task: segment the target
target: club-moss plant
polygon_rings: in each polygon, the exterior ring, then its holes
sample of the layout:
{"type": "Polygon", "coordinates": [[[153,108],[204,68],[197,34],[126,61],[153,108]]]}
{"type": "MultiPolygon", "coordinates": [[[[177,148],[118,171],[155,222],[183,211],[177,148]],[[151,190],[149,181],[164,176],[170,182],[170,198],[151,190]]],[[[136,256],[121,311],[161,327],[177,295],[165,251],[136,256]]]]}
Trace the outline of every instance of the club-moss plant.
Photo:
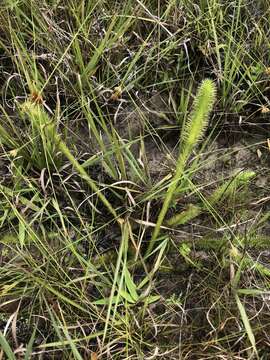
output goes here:
{"type": "Polygon", "coordinates": [[[154,244],[158,237],[162,223],[170,206],[173,195],[183,174],[188,159],[197,143],[203,136],[208,123],[209,115],[213,107],[216,95],[216,88],[214,82],[209,79],[205,79],[201,84],[196,95],[192,112],[185,125],[182,134],[182,139],[180,153],[177,161],[176,170],[168,189],[160,212],[158,216],[157,222],[151,238],[147,252],[148,255],[152,251],[154,244]]]}
{"type": "Polygon", "coordinates": [[[21,114],[24,118],[26,116],[30,122],[31,128],[31,145],[29,149],[31,160],[35,166],[41,169],[45,167],[59,166],[60,164],[59,160],[60,160],[59,156],[54,139],[56,132],[56,125],[54,119],[50,118],[48,114],[44,111],[43,107],[34,101],[28,100],[21,105],[21,114]]]}
{"type": "Polygon", "coordinates": [[[198,216],[203,212],[212,208],[222,203],[225,199],[229,199],[237,193],[238,196],[242,195],[246,192],[238,190],[242,187],[247,187],[250,182],[256,175],[255,171],[248,170],[246,171],[241,171],[233,177],[233,179],[228,180],[221,184],[201,205],[197,205],[189,204],[186,209],[181,212],[174,215],[174,216],[167,220],[166,224],[169,226],[182,225],[198,216]]]}
{"type": "Polygon", "coordinates": [[[44,155],[46,151],[48,151],[53,160],[52,156],[56,149],[64,156],[68,159],[73,166],[80,175],[81,177],[96,194],[101,201],[117,221],[120,225],[121,220],[117,219],[117,215],[116,212],[110,203],[102,193],[100,189],[87,173],[86,171],[79,163],[72,154],[65,143],[61,138],[53,125],[53,121],[46,112],[41,104],[34,102],[27,101],[24,105],[23,109],[27,114],[30,120],[33,127],[33,132],[40,132],[43,141],[44,155]],[[45,129],[47,129],[45,133],[45,129]]]}

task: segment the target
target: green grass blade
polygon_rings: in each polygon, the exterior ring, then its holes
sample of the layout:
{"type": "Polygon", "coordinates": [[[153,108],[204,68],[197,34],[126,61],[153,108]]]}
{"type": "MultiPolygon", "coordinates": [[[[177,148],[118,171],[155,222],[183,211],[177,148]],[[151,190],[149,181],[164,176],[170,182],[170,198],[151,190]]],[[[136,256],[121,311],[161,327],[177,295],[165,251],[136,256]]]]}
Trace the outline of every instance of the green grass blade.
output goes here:
{"type": "Polygon", "coordinates": [[[8,360],[16,360],[16,358],[10,346],[2,332],[0,332],[0,340],[1,350],[3,350],[6,355],[8,360]]]}
{"type": "Polygon", "coordinates": [[[239,296],[236,293],[235,297],[238,308],[244,325],[245,329],[246,332],[253,349],[254,352],[258,359],[258,352],[256,346],[255,336],[254,335],[245,309],[243,305],[240,300],[239,296]]]}

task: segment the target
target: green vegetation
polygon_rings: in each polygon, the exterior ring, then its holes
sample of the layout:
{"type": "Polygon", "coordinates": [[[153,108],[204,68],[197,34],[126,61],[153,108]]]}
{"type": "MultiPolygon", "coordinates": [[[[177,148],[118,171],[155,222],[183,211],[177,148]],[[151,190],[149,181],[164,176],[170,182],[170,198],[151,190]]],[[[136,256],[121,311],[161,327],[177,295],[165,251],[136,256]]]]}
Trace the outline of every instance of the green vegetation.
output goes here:
{"type": "Polygon", "coordinates": [[[1,78],[0,129],[0,359],[268,359],[270,320],[268,308],[270,271],[269,264],[269,112],[270,41],[269,26],[270,7],[268,2],[202,0],[195,2],[188,0],[128,0],[124,2],[101,0],[2,0],[0,7],[0,64],[1,78]]]}
{"type": "Polygon", "coordinates": [[[159,214],[149,247],[147,252],[151,251],[158,236],[160,231],[160,228],[165,217],[178,184],[178,183],[183,175],[186,163],[198,141],[203,135],[208,123],[208,117],[213,105],[215,98],[215,88],[214,83],[210,80],[204,80],[199,89],[195,99],[194,109],[190,117],[186,122],[182,131],[182,138],[180,154],[176,164],[175,174],[170,183],[163,205],[159,214]]]}

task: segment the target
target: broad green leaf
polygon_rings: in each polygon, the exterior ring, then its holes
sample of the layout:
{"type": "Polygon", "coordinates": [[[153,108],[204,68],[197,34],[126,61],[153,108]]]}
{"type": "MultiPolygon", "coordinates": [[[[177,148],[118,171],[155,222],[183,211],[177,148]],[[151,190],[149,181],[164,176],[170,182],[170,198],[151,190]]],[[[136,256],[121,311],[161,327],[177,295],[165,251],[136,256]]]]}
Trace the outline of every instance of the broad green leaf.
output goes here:
{"type": "Polygon", "coordinates": [[[114,304],[116,304],[118,300],[118,297],[116,296],[114,296],[110,298],[104,298],[97,300],[92,303],[95,305],[108,305],[109,303],[114,304]]]}
{"type": "Polygon", "coordinates": [[[137,299],[138,301],[139,296],[138,296],[136,284],[134,282],[131,277],[129,270],[125,267],[124,272],[125,279],[125,283],[129,292],[130,295],[136,303],[137,299]]]}

